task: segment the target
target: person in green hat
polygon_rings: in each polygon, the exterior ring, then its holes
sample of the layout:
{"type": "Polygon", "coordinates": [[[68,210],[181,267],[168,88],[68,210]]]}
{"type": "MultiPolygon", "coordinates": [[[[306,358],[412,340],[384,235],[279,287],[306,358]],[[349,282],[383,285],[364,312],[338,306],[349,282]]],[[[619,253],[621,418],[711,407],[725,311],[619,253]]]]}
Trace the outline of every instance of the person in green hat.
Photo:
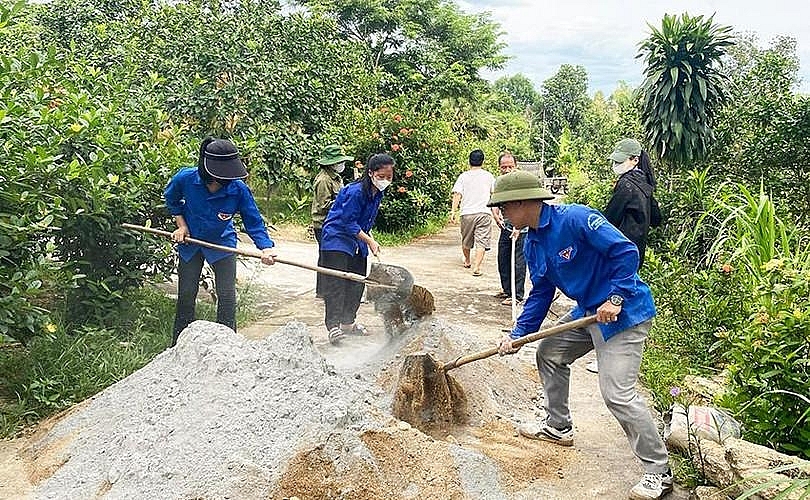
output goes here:
{"type": "MultiPolygon", "coordinates": [[[[660,223],[660,212],[657,212],[657,204],[653,197],[656,182],[648,156],[638,141],[630,138],[620,140],[608,158],[612,164],[612,171],[617,177],[612,196],[603,212],[608,221],[618,229],[637,246],[639,253],[639,269],[643,265],[649,228],[660,223]]],[[[594,373],[598,373],[598,362],[593,360],[586,365],[586,370],[594,373]]]]}
{"type": "Polygon", "coordinates": [[[566,322],[592,314],[596,314],[597,324],[564,332],[540,341],[536,353],[536,363],[545,393],[544,404],[547,416],[540,424],[522,424],[518,430],[524,437],[552,442],[564,446],[572,446],[574,434],[569,402],[570,364],[595,349],[599,365],[599,387],[608,408],[624,429],[633,452],[640,460],[645,471],[641,480],[630,490],[630,499],[658,499],[672,489],[673,479],[666,448],[643,398],[637,393],[636,386],[644,342],[656,312],[651,290],[637,275],[639,256],[637,247],[596,210],[577,204],[550,205],[544,202],[554,197],[542,187],[541,179],[529,172],[516,171],[497,178],[488,206],[498,206],[516,229],[529,227],[523,249],[533,286],[515,326],[500,342],[499,353],[503,355],[517,352],[511,341],[539,330],[547,314],[557,288],[577,302],[576,307],[559,321],[566,322]]]}
{"type": "MultiPolygon", "coordinates": [[[[311,206],[311,212],[312,226],[315,238],[319,246],[319,255],[318,266],[324,265],[320,256],[320,248],[323,224],[339,192],[344,184],[342,174],[345,169],[345,163],[354,159],[343,154],[339,145],[331,144],[324,148],[317,162],[321,167],[313,182],[313,198],[311,206]]],[[[321,274],[316,275],[316,297],[323,298],[323,288],[321,274]]]]}
{"type": "Polygon", "coordinates": [[[612,171],[618,178],[611,198],[603,213],[609,222],[615,226],[639,248],[639,269],[643,264],[648,233],[651,226],[655,226],[656,218],[660,218],[660,214],[656,217],[653,205],[653,193],[656,183],[648,155],[637,140],[628,138],[618,142],[608,159],[612,162],[612,171]]]}

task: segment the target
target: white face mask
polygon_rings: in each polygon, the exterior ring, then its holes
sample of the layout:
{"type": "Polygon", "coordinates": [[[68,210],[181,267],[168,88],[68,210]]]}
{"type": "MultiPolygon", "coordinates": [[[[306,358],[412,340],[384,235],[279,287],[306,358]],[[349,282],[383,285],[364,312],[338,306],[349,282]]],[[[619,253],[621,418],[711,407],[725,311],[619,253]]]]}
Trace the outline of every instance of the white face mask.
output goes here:
{"type": "Polygon", "coordinates": [[[336,164],[332,165],[332,169],[338,174],[342,173],[345,169],[345,162],[343,162],[336,164]]]}
{"type": "Polygon", "coordinates": [[[392,181],[385,179],[381,180],[374,177],[372,177],[372,182],[375,187],[382,192],[383,191],[390,185],[392,181]]]}
{"type": "Polygon", "coordinates": [[[626,161],[622,163],[613,163],[612,168],[615,175],[620,176],[632,170],[635,166],[633,163],[626,161]]]}

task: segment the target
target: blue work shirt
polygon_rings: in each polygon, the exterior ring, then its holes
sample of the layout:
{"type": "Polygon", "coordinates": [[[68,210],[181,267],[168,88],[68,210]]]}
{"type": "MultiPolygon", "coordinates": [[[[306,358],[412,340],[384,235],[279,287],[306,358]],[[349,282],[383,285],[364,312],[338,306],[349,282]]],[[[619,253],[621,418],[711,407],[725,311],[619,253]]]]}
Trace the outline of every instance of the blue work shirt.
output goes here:
{"type": "Polygon", "coordinates": [[[616,294],[625,298],[616,322],[598,323],[605,341],[615,334],[655,317],[656,312],[650,288],[637,275],[639,256],[637,247],[605,219],[600,212],[581,205],[542,205],[538,228],[528,230],[524,245],[524,253],[533,285],[522,312],[511,334],[513,339],[538,331],[547,314],[557,288],[578,302],[572,313],[574,320],[593,313],[612,295],[616,294]]]}
{"type": "Polygon", "coordinates": [[[376,218],[383,195],[381,191],[371,194],[365,189],[362,182],[354,182],[341,189],[330,210],[324,222],[320,249],[324,251],[339,251],[353,256],[357,255],[368,257],[368,245],[357,237],[361,230],[368,234],[373,226],[376,218]]]}
{"type": "MultiPolygon", "coordinates": [[[[263,220],[251,192],[246,184],[239,179],[213,193],[209,192],[199,175],[197,168],[182,168],[170,181],[164,192],[164,196],[168,210],[173,216],[182,215],[187,223],[191,237],[220,245],[236,248],[237,244],[237,235],[232,221],[235,214],[240,214],[246,231],[260,250],[273,247],[274,243],[269,237],[263,220]]],[[[202,251],[205,258],[210,264],[232,254],[224,251],[210,249],[193,244],[181,244],[177,246],[180,257],[187,263],[198,251],[202,251]]]]}

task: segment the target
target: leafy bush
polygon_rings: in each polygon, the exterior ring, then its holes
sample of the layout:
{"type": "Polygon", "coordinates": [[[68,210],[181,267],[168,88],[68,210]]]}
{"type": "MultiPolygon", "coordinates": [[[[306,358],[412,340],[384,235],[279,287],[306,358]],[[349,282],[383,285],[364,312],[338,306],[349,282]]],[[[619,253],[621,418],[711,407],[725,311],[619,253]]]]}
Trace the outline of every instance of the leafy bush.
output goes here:
{"type": "Polygon", "coordinates": [[[774,260],[764,266],[765,278],[756,287],[758,307],[749,318],[749,323],[727,338],[731,390],[725,401],[742,416],[748,438],[781,450],[810,457],[810,270],[797,269],[794,261],[774,260]]]}
{"type": "Polygon", "coordinates": [[[703,373],[724,367],[729,374],[729,390],[721,403],[734,411],[747,430],[746,437],[788,452],[808,454],[808,420],[810,416],[810,317],[810,253],[805,239],[789,224],[777,217],[774,203],[761,191],[757,197],[743,187],[720,184],[721,196],[708,196],[712,201],[699,213],[692,214],[691,228],[684,219],[671,221],[684,227],[686,235],[669,244],[667,253],[652,253],[641,275],[652,286],[658,310],[658,317],[650,337],[648,356],[644,363],[645,382],[652,385],[658,403],[666,401],[667,385],[679,385],[678,377],[691,372],[703,373]],[[698,255],[694,240],[711,234],[702,255],[698,255]]]}
{"type": "Polygon", "coordinates": [[[410,111],[407,101],[399,99],[377,108],[357,110],[353,119],[354,127],[344,141],[350,145],[348,150],[358,159],[356,166],[360,169],[371,154],[385,151],[393,156],[397,163],[393,185],[388,188],[377,221],[377,227],[383,231],[394,232],[411,229],[415,222],[446,214],[449,208],[450,193],[453,183],[466,164],[459,161],[462,156],[458,141],[454,138],[448,123],[434,116],[410,111]]]}
{"type": "Polygon", "coordinates": [[[810,257],[806,237],[777,215],[774,203],[762,191],[756,196],[740,185],[739,193],[724,204],[729,214],[721,226],[721,230],[711,249],[713,258],[727,256],[728,261],[740,270],[739,286],[749,297],[742,316],[747,319],[730,332],[726,340],[731,387],[727,402],[736,410],[748,429],[748,437],[781,450],[802,453],[810,458],[810,362],[810,257]]]}
{"type": "Polygon", "coordinates": [[[145,277],[170,270],[172,263],[164,249],[156,249],[117,229],[122,221],[162,221],[161,193],[169,174],[167,164],[178,164],[181,153],[174,144],[154,138],[166,117],[151,104],[147,93],[132,92],[127,72],[102,73],[98,68],[74,61],[52,48],[45,53],[22,49],[13,57],[3,57],[0,78],[2,117],[0,129],[6,164],[1,180],[6,187],[0,200],[0,255],[9,265],[2,268],[4,286],[11,290],[1,316],[24,318],[20,321],[2,322],[9,335],[23,341],[40,331],[49,311],[67,308],[68,317],[105,317],[120,296],[117,291],[142,283],[145,277]],[[31,302],[28,308],[13,297],[24,297],[31,302]]]}

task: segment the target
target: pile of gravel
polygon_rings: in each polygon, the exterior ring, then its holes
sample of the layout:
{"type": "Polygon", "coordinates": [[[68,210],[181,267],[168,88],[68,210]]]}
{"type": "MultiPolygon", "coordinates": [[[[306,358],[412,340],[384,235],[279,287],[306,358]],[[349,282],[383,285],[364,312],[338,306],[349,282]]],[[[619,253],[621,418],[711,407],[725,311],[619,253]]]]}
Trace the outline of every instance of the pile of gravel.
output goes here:
{"type": "Polygon", "coordinates": [[[96,396],[88,406],[63,419],[34,447],[42,452],[54,452],[55,443],[68,442],[58,452],[66,462],[35,490],[36,498],[91,498],[105,494],[107,498],[261,498],[270,495],[290,459],[301,449],[343,433],[354,435],[374,426],[374,415],[380,415],[385,394],[374,384],[352,376],[337,374],[314,348],[304,323],[291,323],[262,341],[249,341],[220,325],[198,320],[181,335],[177,346],[158,355],[151,363],[96,396]]]}

